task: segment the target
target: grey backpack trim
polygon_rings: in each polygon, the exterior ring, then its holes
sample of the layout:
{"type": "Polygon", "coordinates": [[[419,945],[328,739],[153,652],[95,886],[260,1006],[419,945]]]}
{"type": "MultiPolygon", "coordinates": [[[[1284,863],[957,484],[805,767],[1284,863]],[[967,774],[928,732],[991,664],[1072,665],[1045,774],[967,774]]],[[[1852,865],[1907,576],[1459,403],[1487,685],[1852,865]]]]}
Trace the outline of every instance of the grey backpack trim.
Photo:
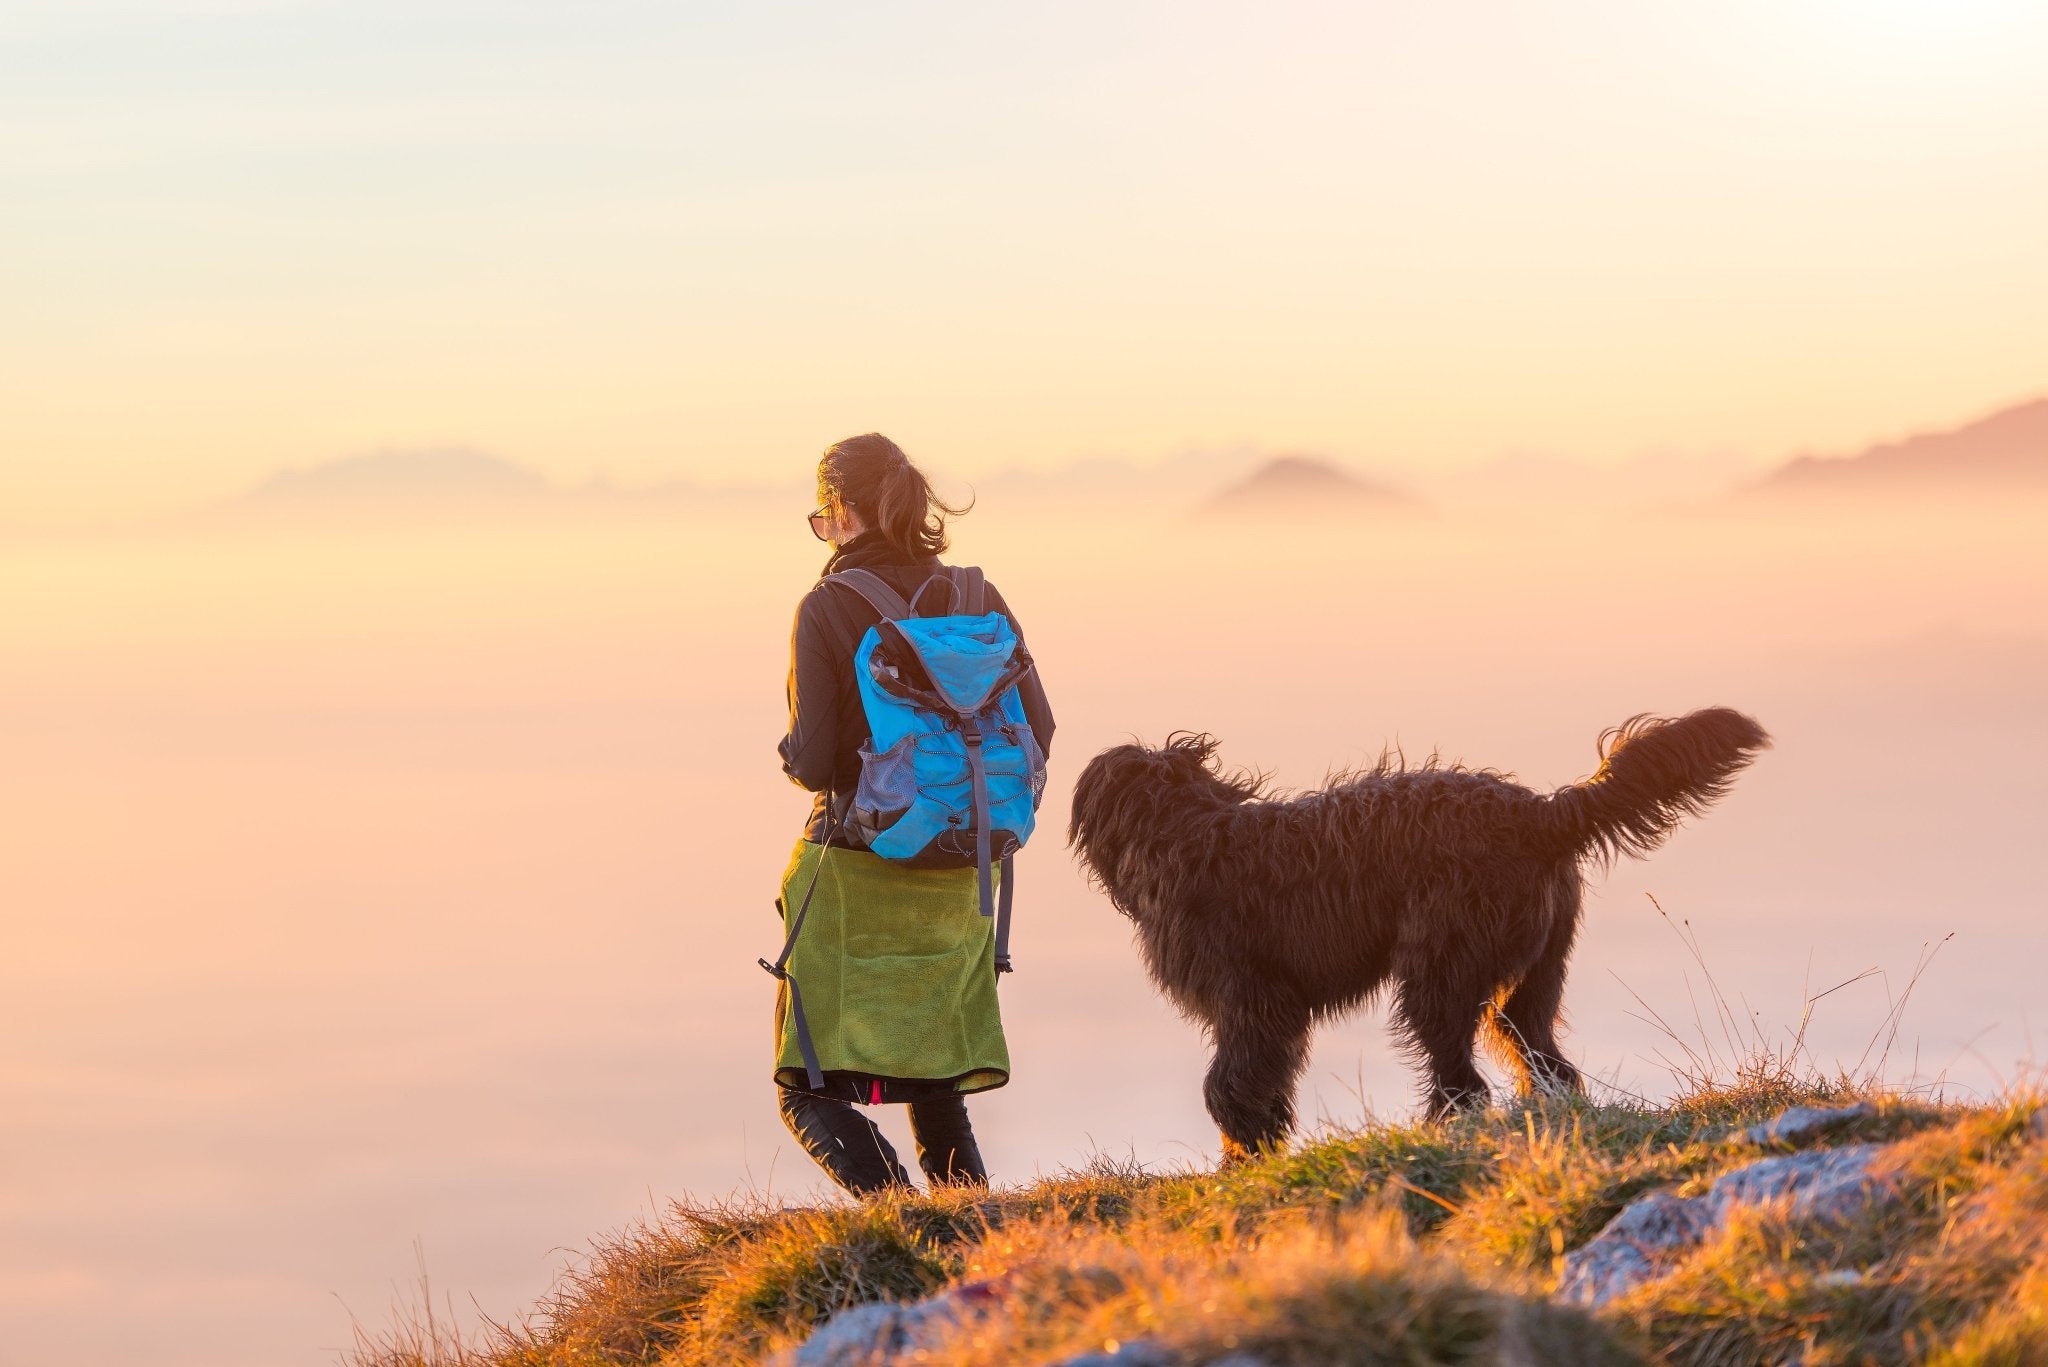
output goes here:
{"type": "Polygon", "coordinates": [[[866,569],[855,568],[842,571],[826,577],[823,583],[843,582],[861,594],[885,620],[899,620],[913,616],[912,606],[879,576],[866,569]]]}
{"type": "Polygon", "coordinates": [[[1009,949],[1010,927],[1015,887],[1015,856],[1013,852],[1004,856],[1001,861],[1001,880],[995,940],[995,968],[998,975],[1014,971],[1009,949]]]}
{"type": "Polygon", "coordinates": [[[943,568],[926,580],[908,602],[877,574],[864,568],[845,569],[827,577],[823,582],[842,582],[855,589],[886,620],[900,620],[917,616],[922,599],[934,583],[944,582],[949,586],[950,608],[952,615],[980,616],[986,611],[986,582],[984,572],[976,566],[943,568]]]}
{"type": "Polygon", "coordinates": [[[814,1092],[823,1088],[824,1078],[796,979],[788,970],[788,964],[815,893],[825,860],[831,848],[831,837],[837,824],[835,795],[827,793],[827,822],[823,831],[824,836],[812,876],[800,905],[791,919],[781,898],[777,898],[777,905],[787,924],[784,946],[773,964],[764,958],[757,961],[766,973],[788,987],[800,1055],[805,1066],[807,1083],[814,1092]]]}
{"type": "Polygon", "coordinates": [[[948,567],[933,574],[918,589],[910,604],[911,615],[918,615],[921,600],[934,584],[945,583],[948,589],[948,611],[950,615],[978,616],[984,612],[985,578],[979,567],[948,567]]]}

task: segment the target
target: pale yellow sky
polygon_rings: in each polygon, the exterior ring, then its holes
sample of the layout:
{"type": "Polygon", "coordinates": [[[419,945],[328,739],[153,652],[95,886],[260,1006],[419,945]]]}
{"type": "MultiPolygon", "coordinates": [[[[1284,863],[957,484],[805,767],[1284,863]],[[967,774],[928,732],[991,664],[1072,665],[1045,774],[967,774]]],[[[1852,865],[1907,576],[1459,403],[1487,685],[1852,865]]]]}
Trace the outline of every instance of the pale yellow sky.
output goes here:
{"type": "Polygon", "coordinates": [[[386,446],[473,445],[563,478],[757,480],[848,432],[879,427],[954,474],[1240,443],[1307,449],[1394,469],[1471,464],[1517,448],[1612,462],[1649,450],[1736,452],[1759,461],[1950,424],[2048,387],[2048,13],[2012,0],[1786,0],[1718,5],[1373,6],[773,4],[708,17],[693,6],[358,3],[54,4],[0,14],[0,300],[0,526],[139,517],[225,497],[274,469],[386,446]]]}

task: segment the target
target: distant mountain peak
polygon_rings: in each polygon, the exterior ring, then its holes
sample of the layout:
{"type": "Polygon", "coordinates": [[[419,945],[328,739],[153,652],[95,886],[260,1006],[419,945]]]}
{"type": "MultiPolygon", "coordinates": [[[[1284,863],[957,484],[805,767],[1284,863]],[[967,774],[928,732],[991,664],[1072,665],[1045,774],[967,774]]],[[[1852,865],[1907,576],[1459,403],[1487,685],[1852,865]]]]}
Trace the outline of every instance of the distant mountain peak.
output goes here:
{"type": "Polygon", "coordinates": [[[555,490],[545,476],[503,458],[463,447],[378,451],[342,457],[311,466],[278,471],[252,488],[244,497],[244,504],[272,508],[434,508],[528,500],[547,496],[555,490]]]}
{"type": "Polygon", "coordinates": [[[1751,488],[1753,494],[1925,492],[1934,491],[1980,492],[2002,488],[2048,488],[2048,398],[2037,398],[1993,412],[1987,416],[1951,430],[1918,433],[1900,441],[1876,444],[1850,457],[1797,456],[1751,488]]]}
{"type": "Polygon", "coordinates": [[[1325,459],[1305,454],[1284,454],[1269,459],[1244,478],[1215,494],[1200,510],[1204,516],[1258,515],[1262,514],[1325,515],[1355,513],[1395,514],[1420,512],[1425,505],[1412,494],[1392,486],[1362,478],[1325,459]]]}

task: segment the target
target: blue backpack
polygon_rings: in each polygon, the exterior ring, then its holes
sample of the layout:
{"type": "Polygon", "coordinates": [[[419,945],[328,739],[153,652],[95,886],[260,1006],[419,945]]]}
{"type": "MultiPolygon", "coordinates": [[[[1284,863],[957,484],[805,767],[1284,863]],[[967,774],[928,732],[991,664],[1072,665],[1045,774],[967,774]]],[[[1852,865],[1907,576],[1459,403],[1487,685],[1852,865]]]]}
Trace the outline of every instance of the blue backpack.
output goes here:
{"type": "Polygon", "coordinates": [[[914,867],[978,869],[982,915],[995,915],[997,972],[1009,972],[1008,931],[1014,892],[1014,852],[1031,837],[1045,782],[1045,758],[1024,714],[1017,685],[1034,665],[1005,616],[984,610],[985,580],[979,568],[959,567],[936,572],[908,603],[873,572],[856,568],[827,577],[859,592],[883,618],[865,633],[854,653],[855,681],[873,737],[861,750],[861,775],[844,819],[876,855],[914,867]],[[949,590],[951,614],[922,618],[917,611],[927,592],[941,583],[949,590]],[[995,906],[993,867],[1001,864],[1000,907],[995,906]]]}
{"type": "MultiPolygon", "coordinates": [[[[1005,616],[984,610],[985,582],[980,569],[959,566],[934,573],[909,603],[872,571],[852,568],[826,578],[859,591],[883,619],[864,634],[853,655],[856,683],[873,737],[860,751],[861,774],[843,819],[877,856],[920,868],[978,868],[981,915],[996,917],[994,955],[997,974],[1013,971],[1007,942],[1015,888],[1014,853],[1031,835],[1045,782],[1044,754],[1025,717],[1017,685],[1034,666],[1005,616]],[[953,615],[919,618],[917,608],[934,583],[948,587],[953,615]],[[999,906],[992,883],[996,863],[1001,867],[999,906]]],[[[789,990],[795,1030],[811,1090],[823,1088],[824,1079],[797,985],[787,968],[824,867],[822,852],[775,961],[758,963],[789,990]]],[[[840,820],[841,803],[835,794],[830,820],[840,820]]]]}

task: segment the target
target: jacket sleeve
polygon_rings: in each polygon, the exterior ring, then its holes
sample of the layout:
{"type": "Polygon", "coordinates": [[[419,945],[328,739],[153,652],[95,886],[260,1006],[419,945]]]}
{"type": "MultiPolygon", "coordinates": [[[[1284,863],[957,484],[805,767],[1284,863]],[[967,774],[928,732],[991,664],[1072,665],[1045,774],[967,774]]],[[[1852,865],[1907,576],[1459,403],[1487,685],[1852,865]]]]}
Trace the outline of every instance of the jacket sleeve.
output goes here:
{"type": "MultiPolygon", "coordinates": [[[[1050,758],[1055,721],[1043,681],[1043,671],[1033,655],[1034,669],[1018,685],[1020,699],[1033,735],[1045,755],[1050,758]]],[[[991,586],[988,590],[991,609],[1005,614],[1020,643],[1029,652],[1022,626],[999,592],[991,586]]]]}
{"type": "Polygon", "coordinates": [[[797,784],[812,791],[824,792],[832,786],[838,745],[837,681],[824,612],[825,596],[813,590],[799,604],[792,633],[790,669],[787,686],[789,714],[788,731],[778,747],[785,773],[797,784]]]}

